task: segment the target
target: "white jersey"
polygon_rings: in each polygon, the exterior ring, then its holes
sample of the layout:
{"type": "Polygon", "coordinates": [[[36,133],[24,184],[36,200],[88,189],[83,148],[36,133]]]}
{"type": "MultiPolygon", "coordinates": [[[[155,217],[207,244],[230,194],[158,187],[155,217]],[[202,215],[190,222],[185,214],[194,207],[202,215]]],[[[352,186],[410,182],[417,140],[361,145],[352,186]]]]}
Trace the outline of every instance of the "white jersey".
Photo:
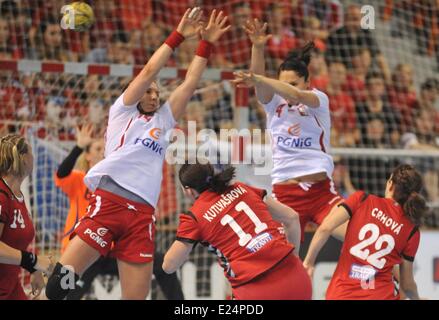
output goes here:
{"type": "Polygon", "coordinates": [[[139,196],[155,208],[157,204],[160,192],[163,164],[167,147],[169,143],[168,135],[176,123],[168,102],[163,105],[151,116],[141,115],[137,109],[136,105],[127,106],[123,104],[123,93],[111,107],[106,135],[105,158],[89,170],[84,179],[85,183],[90,190],[95,191],[99,184],[101,178],[106,175],[111,177],[114,181],[127,190],[139,196]]]}
{"type": "Polygon", "coordinates": [[[287,101],[276,93],[273,98],[269,103],[264,105],[267,116],[267,127],[270,131],[271,137],[273,160],[272,183],[274,184],[298,177],[326,171],[327,176],[331,178],[334,166],[332,157],[328,154],[330,147],[330,134],[331,126],[330,121],[329,100],[326,94],[316,89],[311,90],[316,94],[320,102],[320,106],[316,108],[312,108],[302,104],[293,106],[289,106],[287,101]]]}

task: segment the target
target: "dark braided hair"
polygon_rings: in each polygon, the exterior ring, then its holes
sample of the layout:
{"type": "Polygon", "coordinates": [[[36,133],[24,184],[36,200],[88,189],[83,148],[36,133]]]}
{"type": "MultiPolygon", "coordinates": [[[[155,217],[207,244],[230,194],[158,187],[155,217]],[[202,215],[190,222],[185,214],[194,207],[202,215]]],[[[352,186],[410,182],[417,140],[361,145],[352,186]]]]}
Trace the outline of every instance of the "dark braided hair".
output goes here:
{"type": "Polygon", "coordinates": [[[180,169],[179,173],[179,177],[181,184],[185,187],[189,187],[194,189],[200,194],[206,190],[210,190],[216,193],[220,194],[224,192],[229,186],[231,181],[235,176],[235,167],[229,167],[219,173],[215,174],[214,167],[210,163],[204,164],[195,163],[197,164],[184,164],[180,169]]]}
{"type": "Polygon", "coordinates": [[[390,178],[394,185],[394,192],[393,199],[399,203],[403,209],[406,216],[410,218],[411,221],[417,225],[420,225],[422,218],[428,210],[425,199],[420,195],[423,185],[422,177],[413,166],[407,165],[399,165],[393,172],[391,178],[390,178]]]}
{"type": "Polygon", "coordinates": [[[304,77],[306,82],[307,80],[308,82],[309,76],[308,66],[310,62],[312,53],[315,48],[314,42],[308,42],[305,46],[300,49],[291,51],[286,58],[279,68],[278,73],[279,75],[283,71],[293,71],[297,73],[300,77],[304,77]]]}

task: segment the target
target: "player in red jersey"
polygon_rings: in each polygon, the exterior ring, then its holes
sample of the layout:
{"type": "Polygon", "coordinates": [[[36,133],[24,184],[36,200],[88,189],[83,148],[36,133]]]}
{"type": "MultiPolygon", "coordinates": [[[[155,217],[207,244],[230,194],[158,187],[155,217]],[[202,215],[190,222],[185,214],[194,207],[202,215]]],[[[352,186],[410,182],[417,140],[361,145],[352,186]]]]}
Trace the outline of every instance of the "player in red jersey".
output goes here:
{"type": "Polygon", "coordinates": [[[176,240],[166,254],[163,265],[164,272],[173,273],[186,261],[195,244],[199,242],[209,248],[207,249],[217,255],[219,264],[224,268],[224,273],[231,285],[234,298],[239,299],[286,300],[297,299],[306,300],[311,298],[311,282],[297,255],[299,251],[300,239],[300,227],[298,215],[295,211],[266,195],[266,191],[248,186],[239,182],[231,184],[235,168],[229,168],[216,175],[211,164],[186,164],[180,169],[179,176],[185,195],[194,201],[189,212],[181,215],[176,240]],[[284,227],[279,222],[283,223],[284,227]]]}
{"type": "Polygon", "coordinates": [[[38,297],[44,285],[44,279],[41,271],[49,272],[51,268],[51,262],[48,257],[38,256],[25,250],[34,239],[35,233],[31,218],[25,204],[23,195],[20,189],[23,181],[32,171],[33,165],[33,157],[31,148],[24,138],[18,135],[8,135],[0,138],[0,257],[0,300],[28,300],[20,282],[19,275],[21,267],[32,273],[31,279],[32,291],[34,298],[38,297]]]}
{"type": "Polygon", "coordinates": [[[413,275],[413,262],[419,245],[420,235],[418,228],[421,218],[427,209],[425,201],[419,193],[422,188],[422,179],[420,175],[411,165],[401,165],[396,168],[387,182],[384,198],[367,194],[362,191],[355,192],[329,216],[317,230],[303,264],[311,276],[316,258],[321,249],[334,229],[349,220],[347,231],[340,258],[335,272],[326,293],[326,299],[366,299],[370,300],[399,299],[399,294],[394,292],[394,284],[392,280],[392,270],[395,265],[400,265],[400,287],[410,299],[419,299],[417,288],[413,275]]]}

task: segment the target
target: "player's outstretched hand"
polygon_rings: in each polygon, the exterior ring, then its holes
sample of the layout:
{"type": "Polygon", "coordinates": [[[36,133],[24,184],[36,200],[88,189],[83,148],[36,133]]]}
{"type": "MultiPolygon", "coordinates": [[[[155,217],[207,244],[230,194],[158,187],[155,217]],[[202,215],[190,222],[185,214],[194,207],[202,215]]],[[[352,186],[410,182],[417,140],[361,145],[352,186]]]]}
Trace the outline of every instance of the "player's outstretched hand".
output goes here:
{"type": "Polygon", "coordinates": [[[196,7],[191,9],[191,8],[187,9],[180,22],[176,30],[187,39],[199,34],[199,33],[203,26],[202,21],[203,13],[200,7],[196,7]]]}
{"type": "Polygon", "coordinates": [[[236,87],[251,87],[255,85],[257,81],[257,76],[253,73],[251,72],[237,71],[233,73],[235,77],[235,79],[230,81],[234,84],[238,86],[236,87]]]}
{"type": "Polygon", "coordinates": [[[262,24],[259,20],[255,18],[255,19],[251,20],[247,20],[246,23],[243,27],[244,31],[245,30],[249,37],[253,45],[257,47],[261,47],[265,46],[267,42],[272,36],[271,34],[266,34],[267,29],[268,25],[267,23],[262,24]]]}
{"type": "Polygon", "coordinates": [[[222,35],[228,31],[231,27],[230,25],[226,26],[227,21],[228,17],[224,15],[223,11],[220,11],[217,15],[217,11],[214,9],[211,14],[207,27],[203,28],[201,31],[202,40],[203,39],[211,43],[215,43],[222,35]]]}
{"type": "Polygon", "coordinates": [[[76,130],[77,146],[81,148],[82,149],[84,149],[91,144],[93,140],[92,136],[93,130],[93,125],[91,124],[85,124],[80,129],[77,125],[76,130]]]}
{"type": "Polygon", "coordinates": [[[40,295],[42,290],[45,286],[45,283],[42,272],[40,271],[35,271],[31,276],[31,290],[32,288],[31,294],[32,300],[36,300],[40,295]]]}

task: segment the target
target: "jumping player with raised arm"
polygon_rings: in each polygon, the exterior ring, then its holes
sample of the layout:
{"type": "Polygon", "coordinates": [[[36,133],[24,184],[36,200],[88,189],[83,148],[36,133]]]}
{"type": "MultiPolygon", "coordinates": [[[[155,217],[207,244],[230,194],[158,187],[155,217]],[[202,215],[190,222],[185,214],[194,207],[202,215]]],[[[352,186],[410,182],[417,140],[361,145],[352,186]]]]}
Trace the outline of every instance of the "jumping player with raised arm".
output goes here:
{"type": "MultiPolygon", "coordinates": [[[[311,89],[308,67],[311,57],[311,51],[314,47],[314,43],[309,43],[300,50],[294,52],[280,65],[278,73],[279,79],[272,79],[265,76],[265,63],[264,52],[266,43],[270,36],[266,34],[267,24],[261,24],[258,20],[249,21],[245,27],[253,44],[252,48],[251,67],[250,73],[242,72],[235,72],[235,83],[239,85],[247,84],[255,87],[258,100],[263,105],[267,115],[267,127],[271,133],[273,160],[272,182],[273,186],[273,194],[276,199],[294,209],[300,216],[302,235],[302,242],[306,224],[311,221],[319,225],[341,199],[340,195],[336,191],[331,179],[334,167],[333,160],[329,154],[330,142],[330,131],[331,123],[330,118],[329,101],[326,94],[316,89],[311,89]]],[[[342,226],[333,233],[340,241],[344,238],[345,226],[342,226]]]]}
{"type": "Polygon", "coordinates": [[[89,189],[93,191],[87,215],[79,223],[74,231],[73,238],[57,265],[47,284],[46,294],[49,299],[63,299],[70,290],[63,285],[62,278],[67,274],[76,280],[100,256],[109,254],[117,259],[123,299],[145,299],[149,292],[154,248],[154,212],[159,196],[162,177],[162,169],[166,149],[169,143],[166,133],[176,125],[176,121],[181,117],[205,69],[214,43],[230,28],[226,27],[227,19],[222,13],[212,12],[207,26],[200,25],[201,13],[199,8],[187,10],[177,29],[154,54],[143,69],[111,107],[106,135],[105,158],[89,171],[84,180],[89,189]],[[159,106],[159,93],[157,85],[153,82],[155,77],[178,45],[186,38],[201,33],[201,39],[196,54],[188,70],[184,81],[171,95],[163,105],[159,106]]]}
{"type": "Polygon", "coordinates": [[[427,209],[426,202],[420,194],[423,185],[421,176],[411,165],[401,165],[395,169],[387,182],[384,198],[367,194],[363,191],[358,191],[351,195],[345,202],[341,203],[331,215],[326,218],[316,232],[304,261],[304,265],[312,277],[316,258],[332,232],[341,225],[349,221],[345,239],[338,264],[326,293],[326,299],[357,299],[376,300],[399,299],[399,294],[394,292],[394,283],[392,277],[393,266],[400,265],[400,287],[409,299],[419,299],[417,287],[413,274],[413,262],[419,245],[420,237],[419,224],[427,209]]]}
{"type": "Polygon", "coordinates": [[[232,287],[234,299],[289,300],[311,300],[311,282],[298,257],[300,242],[300,225],[298,215],[294,210],[266,195],[266,191],[246,185],[240,182],[232,183],[235,169],[231,167],[215,174],[213,166],[209,164],[186,164],[180,169],[179,176],[185,195],[194,202],[189,212],[181,215],[176,240],[166,254],[163,265],[165,272],[171,273],[176,271],[187,259],[195,244],[199,242],[218,257],[218,262],[224,269],[224,273],[232,287]]]}

